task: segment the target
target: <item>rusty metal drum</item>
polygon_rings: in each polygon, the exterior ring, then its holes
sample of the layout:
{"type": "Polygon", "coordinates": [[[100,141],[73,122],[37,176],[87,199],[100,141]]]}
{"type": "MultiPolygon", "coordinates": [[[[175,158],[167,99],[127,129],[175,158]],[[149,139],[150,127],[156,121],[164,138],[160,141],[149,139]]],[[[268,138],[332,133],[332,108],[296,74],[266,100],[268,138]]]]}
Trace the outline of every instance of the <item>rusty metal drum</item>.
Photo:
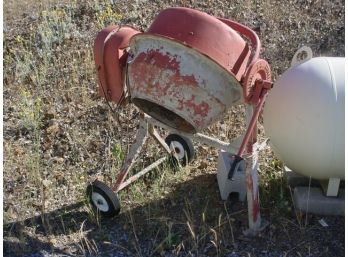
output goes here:
{"type": "Polygon", "coordinates": [[[220,119],[232,105],[242,103],[243,95],[240,79],[245,70],[250,54],[249,47],[239,34],[223,22],[214,17],[196,10],[185,8],[169,8],[158,15],[147,33],[137,34],[131,38],[127,72],[128,84],[132,101],[137,106],[143,111],[161,122],[178,130],[190,133],[198,132],[220,119]]]}

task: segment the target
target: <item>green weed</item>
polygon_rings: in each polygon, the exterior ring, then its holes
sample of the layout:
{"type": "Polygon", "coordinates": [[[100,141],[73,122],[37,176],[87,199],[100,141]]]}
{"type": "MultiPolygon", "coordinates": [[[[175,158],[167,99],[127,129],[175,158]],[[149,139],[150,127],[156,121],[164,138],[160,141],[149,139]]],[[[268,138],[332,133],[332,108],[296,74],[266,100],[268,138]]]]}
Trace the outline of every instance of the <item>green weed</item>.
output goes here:
{"type": "Polygon", "coordinates": [[[96,17],[96,19],[98,27],[102,29],[103,28],[109,25],[114,24],[118,24],[123,17],[122,14],[120,14],[116,12],[112,9],[112,5],[109,3],[108,3],[104,5],[97,3],[95,3],[96,17]]]}

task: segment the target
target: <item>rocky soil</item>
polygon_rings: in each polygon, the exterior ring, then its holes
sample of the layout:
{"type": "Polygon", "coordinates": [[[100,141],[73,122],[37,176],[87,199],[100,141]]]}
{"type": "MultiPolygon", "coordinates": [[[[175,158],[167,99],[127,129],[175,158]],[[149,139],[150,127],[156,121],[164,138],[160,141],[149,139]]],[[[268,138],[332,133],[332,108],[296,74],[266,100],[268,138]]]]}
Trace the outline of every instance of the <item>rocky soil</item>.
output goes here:
{"type": "MultiPolygon", "coordinates": [[[[216,177],[217,150],[203,145],[195,144],[197,153],[194,162],[177,173],[165,164],[120,193],[122,208],[120,215],[112,219],[102,219],[94,214],[85,198],[85,187],[96,178],[112,183],[134,137],[138,123],[138,110],[130,105],[116,111],[111,110],[105,100],[98,96],[92,49],[96,33],[108,24],[129,24],[145,31],[159,11],[170,6],[182,6],[194,8],[218,17],[223,17],[237,21],[254,29],[262,42],[262,57],[269,62],[275,79],[288,68],[293,55],[299,47],[306,45],[312,48],[314,56],[344,56],[344,1],[317,1],[313,0],[225,1],[147,0],[127,1],[31,1],[24,2],[8,1],[4,2],[4,108],[4,170],[3,174],[4,256],[224,256],[228,257],[251,256],[344,256],[344,217],[325,217],[298,213],[293,207],[290,191],[283,176],[282,165],[269,148],[262,153],[260,167],[261,218],[270,224],[255,237],[243,236],[248,225],[246,204],[232,199],[226,202],[220,200],[216,177]],[[324,228],[319,222],[323,218],[329,226],[324,228]]],[[[203,132],[226,141],[241,133],[244,125],[243,106],[236,106],[223,119],[203,132]]],[[[135,168],[141,169],[165,153],[150,139],[135,168]]],[[[264,138],[261,124],[258,131],[264,138]]]]}

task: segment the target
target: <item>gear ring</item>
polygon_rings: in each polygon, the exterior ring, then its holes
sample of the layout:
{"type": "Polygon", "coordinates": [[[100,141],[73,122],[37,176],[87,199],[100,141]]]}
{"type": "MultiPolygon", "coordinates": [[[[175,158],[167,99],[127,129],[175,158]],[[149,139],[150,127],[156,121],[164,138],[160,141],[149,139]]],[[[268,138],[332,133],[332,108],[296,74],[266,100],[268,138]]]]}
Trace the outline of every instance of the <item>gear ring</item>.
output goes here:
{"type": "Polygon", "coordinates": [[[247,103],[250,103],[253,97],[253,95],[255,88],[256,80],[272,81],[271,80],[272,78],[271,73],[271,69],[267,61],[263,59],[259,59],[249,66],[249,68],[246,73],[243,84],[243,92],[244,98],[247,103]]]}

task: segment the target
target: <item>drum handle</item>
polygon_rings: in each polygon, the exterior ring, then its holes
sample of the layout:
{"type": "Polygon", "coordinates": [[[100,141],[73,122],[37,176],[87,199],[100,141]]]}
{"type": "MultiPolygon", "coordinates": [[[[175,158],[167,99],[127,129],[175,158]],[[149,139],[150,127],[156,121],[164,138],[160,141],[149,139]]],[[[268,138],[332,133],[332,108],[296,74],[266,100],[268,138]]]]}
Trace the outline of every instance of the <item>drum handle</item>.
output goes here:
{"type": "Polygon", "coordinates": [[[251,64],[252,63],[256,61],[259,57],[261,45],[259,38],[255,31],[246,26],[231,20],[226,19],[222,18],[218,18],[219,20],[223,22],[230,27],[241,34],[246,37],[251,41],[253,49],[254,49],[254,53],[249,63],[251,64]]]}

